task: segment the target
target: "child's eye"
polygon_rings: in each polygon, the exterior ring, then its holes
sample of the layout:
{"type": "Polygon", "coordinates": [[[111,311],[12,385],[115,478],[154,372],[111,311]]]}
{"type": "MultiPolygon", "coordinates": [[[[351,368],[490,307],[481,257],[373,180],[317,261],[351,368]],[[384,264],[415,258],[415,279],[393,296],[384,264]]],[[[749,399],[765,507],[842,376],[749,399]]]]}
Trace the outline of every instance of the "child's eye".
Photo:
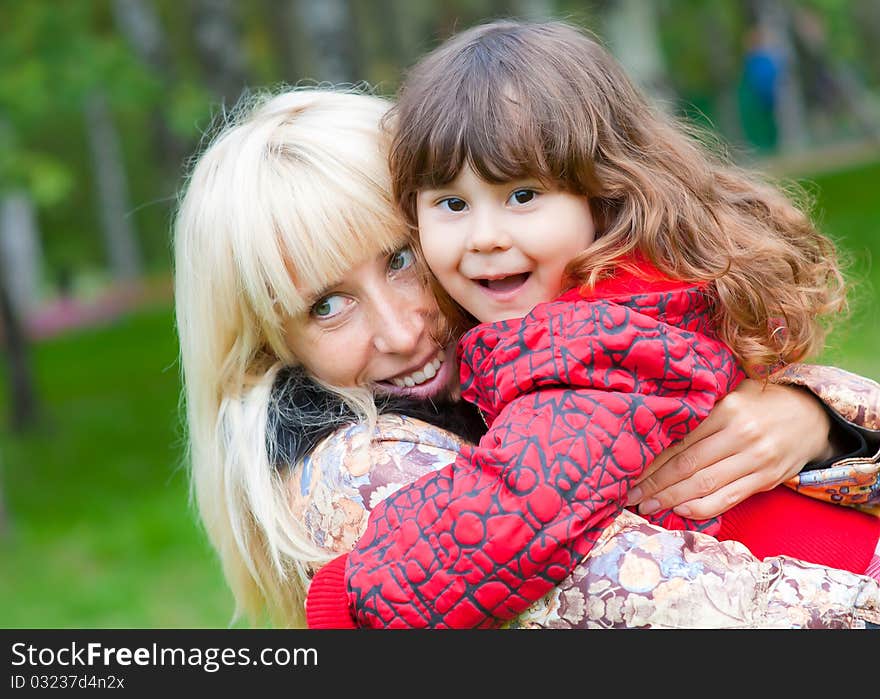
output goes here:
{"type": "Polygon", "coordinates": [[[510,196],[508,200],[509,203],[522,205],[531,202],[537,195],[537,191],[530,189],[522,188],[514,191],[510,196]]]}
{"type": "Polygon", "coordinates": [[[395,252],[390,256],[388,266],[391,271],[398,272],[408,268],[415,262],[415,256],[409,245],[395,252]]]}
{"type": "Polygon", "coordinates": [[[446,197],[438,202],[438,206],[452,212],[457,213],[464,211],[467,207],[467,203],[462,199],[455,197],[446,197]]]}
{"type": "Polygon", "coordinates": [[[310,314],[317,319],[326,319],[334,317],[343,311],[350,301],[348,298],[340,294],[331,294],[317,301],[310,309],[310,314]]]}

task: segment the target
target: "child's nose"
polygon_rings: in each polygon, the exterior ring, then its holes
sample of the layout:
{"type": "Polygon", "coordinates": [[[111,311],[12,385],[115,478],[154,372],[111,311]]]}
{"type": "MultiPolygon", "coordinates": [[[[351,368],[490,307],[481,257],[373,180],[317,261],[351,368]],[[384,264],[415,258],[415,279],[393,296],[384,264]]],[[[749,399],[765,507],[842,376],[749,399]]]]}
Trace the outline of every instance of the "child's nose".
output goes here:
{"type": "Polygon", "coordinates": [[[511,239],[506,229],[503,217],[489,212],[482,212],[472,218],[469,239],[469,249],[474,252],[489,252],[508,249],[511,245],[511,239]]]}

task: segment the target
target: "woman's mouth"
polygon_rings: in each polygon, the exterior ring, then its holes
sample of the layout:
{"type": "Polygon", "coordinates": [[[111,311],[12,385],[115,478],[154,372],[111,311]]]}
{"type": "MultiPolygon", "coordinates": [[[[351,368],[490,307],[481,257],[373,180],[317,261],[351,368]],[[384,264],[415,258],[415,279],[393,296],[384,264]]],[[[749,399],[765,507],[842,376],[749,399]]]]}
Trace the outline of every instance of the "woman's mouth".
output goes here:
{"type": "Polygon", "coordinates": [[[404,376],[390,379],[392,383],[399,388],[418,386],[435,377],[443,361],[442,352],[438,352],[437,356],[433,359],[425,364],[421,369],[404,376]]]}
{"type": "Polygon", "coordinates": [[[455,344],[448,348],[440,349],[434,357],[417,370],[408,373],[395,376],[377,383],[377,387],[384,393],[415,398],[427,399],[439,395],[448,389],[453,376],[454,353],[455,344]]]}

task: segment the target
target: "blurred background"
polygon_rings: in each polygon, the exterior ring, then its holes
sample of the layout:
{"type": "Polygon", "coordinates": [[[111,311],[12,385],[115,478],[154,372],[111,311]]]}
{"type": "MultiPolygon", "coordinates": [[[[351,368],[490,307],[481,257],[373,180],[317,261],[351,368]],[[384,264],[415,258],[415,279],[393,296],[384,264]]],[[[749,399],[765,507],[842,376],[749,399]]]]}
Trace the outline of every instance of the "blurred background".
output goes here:
{"type": "Polygon", "coordinates": [[[404,69],[455,31],[498,16],[563,18],[589,28],[603,40],[642,86],[665,107],[718,133],[736,159],[804,187],[813,201],[813,217],[851,259],[852,315],[836,329],[822,359],[878,380],[880,335],[878,308],[880,233],[880,4],[875,0],[616,0],[585,2],[542,0],[250,0],[2,0],[0,18],[0,392],[0,628],[226,627],[233,602],[188,499],[179,405],[180,384],[171,295],[170,220],[186,165],[215,114],[233,105],[245,88],[296,84],[368,82],[379,93],[393,97],[404,69]]]}

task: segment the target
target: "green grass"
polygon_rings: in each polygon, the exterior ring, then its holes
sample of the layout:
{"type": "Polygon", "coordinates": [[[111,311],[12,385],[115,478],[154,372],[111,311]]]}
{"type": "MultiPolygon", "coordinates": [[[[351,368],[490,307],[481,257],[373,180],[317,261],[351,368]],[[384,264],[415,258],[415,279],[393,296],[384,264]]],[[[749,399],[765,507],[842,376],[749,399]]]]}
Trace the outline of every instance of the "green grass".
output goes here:
{"type": "Polygon", "coordinates": [[[836,328],[828,340],[828,347],[820,359],[880,381],[880,259],[880,200],[877,195],[880,178],[880,161],[842,170],[800,180],[816,198],[815,216],[822,230],[833,238],[850,261],[848,276],[852,287],[850,295],[851,309],[849,317],[836,328]]]}
{"type": "MultiPolygon", "coordinates": [[[[179,383],[171,308],[160,308],[134,315],[102,329],[79,332],[35,346],[34,361],[44,413],[44,426],[22,437],[8,433],[6,416],[0,414],[0,474],[13,526],[11,536],[0,545],[0,628],[226,627],[232,611],[232,601],[216,561],[188,503],[186,476],[180,465],[181,446],[177,407],[179,383]]],[[[880,255],[880,205],[876,197],[880,162],[809,179],[809,188],[816,194],[821,225],[854,257],[854,272],[859,281],[853,318],[835,333],[825,360],[875,378],[880,378],[877,291],[880,287],[880,268],[871,261],[880,255]]],[[[0,386],[6,395],[4,377],[0,374],[0,386]]]]}
{"type": "Polygon", "coordinates": [[[171,310],[164,307],[123,319],[111,326],[45,342],[35,348],[35,367],[43,410],[43,426],[24,436],[1,435],[2,476],[12,527],[11,535],[0,544],[0,627],[226,627],[232,604],[217,564],[189,506],[186,475],[180,464],[181,442],[177,410],[179,383],[171,310]]]}

